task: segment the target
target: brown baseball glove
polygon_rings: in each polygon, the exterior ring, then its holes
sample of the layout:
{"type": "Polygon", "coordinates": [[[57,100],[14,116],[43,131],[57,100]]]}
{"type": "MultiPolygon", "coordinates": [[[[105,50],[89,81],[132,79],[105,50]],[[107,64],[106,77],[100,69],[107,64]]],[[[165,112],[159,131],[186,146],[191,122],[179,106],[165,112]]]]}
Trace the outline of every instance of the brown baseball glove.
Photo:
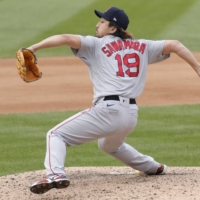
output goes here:
{"type": "Polygon", "coordinates": [[[39,67],[37,63],[37,59],[34,53],[31,51],[25,48],[20,48],[16,53],[16,64],[18,71],[20,77],[27,83],[38,80],[39,79],[42,77],[42,71],[41,73],[39,67]]]}

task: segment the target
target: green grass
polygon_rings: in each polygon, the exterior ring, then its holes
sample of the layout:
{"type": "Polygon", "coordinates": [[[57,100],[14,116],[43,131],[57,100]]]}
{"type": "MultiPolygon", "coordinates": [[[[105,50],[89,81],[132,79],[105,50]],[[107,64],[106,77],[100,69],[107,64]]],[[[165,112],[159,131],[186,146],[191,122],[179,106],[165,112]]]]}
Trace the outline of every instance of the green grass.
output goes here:
{"type": "Polygon", "coordinates": [[[197,1],[196,3],[185,12],[176,19],[171,23],[166,26],[161,32],[160,31],[156,37],[158,39],[164,39],[162,38],[171,39],[178,39],[190,49],[193,51],[199,51],[199,43],[196,41],[199,41],[200,34],[195,34],[200,32],[200,28],[198,20],[200,19],[200,14],[199,9],[200,5],[200,1],[197,1]]]}
{"type": "MultiPolygon", "coordinates": [[[[151,107],[141,107],[139,111],[139,119],[138,124],[134,132],[127,137],[127,142],[133,146],[139,151],[144,154],[150,155],[160,162],[165,163],[170,166],[200,166],[200,151],[199,147],[200,135],[200,114],[199,116],[200,105],[185,105],[183,106],[151,107]]],[[[77,112],[55,112],[45,113],[0,115],[0,139],[1,143],[0,150],[0,176],[28,171],[44,169],[44,160],[46,144],[46,135],[47,131],[65,119],[76,113],[77,112]]],[[[123,166],[122,163],[105,154],[98,149],[96,141],[90,143],[74,147],[67,148],[67,157],[65,166],[123,166]]]]}
{"type": "MultiPolygon", "coordinates": [[[[82,1],[78,0],[69,1],[63,0],[59,0],[59,2],[54,0],[43,0],[36,3],[35,1],[18,0],[16,4],[16,0],[7,0],[5,1],[0,1],[0,12],[1,24],[0,39],[1,43],[0,54],[1,57],[11,57],[15,56],[15,52],[18,48],[23,47],[37,41],[33,39],[38,35],[47,31],[45,30],[53,29],[56,24],[68,19],[86,7],[95,0],[86,0],[82,1]]],[[[66,32],[69,27],[65,27],[66,32]]],[[[46,38],[48,35],[48,31],[47,33],[46,38]]]]}
{"type": "MultiPolygon", "coordinates": [[[[15,51],[20,47],[26,47],[54,34],[69,33],[88,35],[93,35],[95,31],[95,26],[99,19],[94,14],[94,8],[103,11],[112,6],[123,8],[129,16],[130,20],[130,25],[128,30],[133,33],[136,38],[157,39],[179,39],[192,50],[199,51],[200,47],[196,41],[200,41],[200,34],[198,34],[200,30],[199,21],[200,13],[198,9],[200,5],[199,0],[182,1],[184,0],[167,0],[156,0],[152,1],[140,0],[128,1],[130,0],[115,0],[86,0],[82,1],[76,0],[73,1],[59,0],[59,2],[52,0],[43,0],[37,3],[33,1],[22,0],[18,0],[17,5],[15,0],[8,0],[4,1],[0,1],[0,9],[1,27],[0,38],[1,42],[0,55],[1,58],[11,57],[15,57],[15,51]]],[[[38,56],[53,56],[72,55],[70,49],[65,47],[61,47],[45,50],[38,51],[38,56]]]]}
{"type": "Polygon", "coordinates": [[[200,115],[199,113],[200,105],[191,105],[189,106],[186,105],[182,106],[156,107],[145,107],[140,109],[139,123],[134,133],[135,133],[133,137],[130,137],[132,145],[141,150],[145,154],[155,155],[153,157],[161,162],[165,162],[169,165],[174,166],[200,166],[200,162],[198,158],[200,154],[200,151],[198,142],[200,138],[200,115]]]}

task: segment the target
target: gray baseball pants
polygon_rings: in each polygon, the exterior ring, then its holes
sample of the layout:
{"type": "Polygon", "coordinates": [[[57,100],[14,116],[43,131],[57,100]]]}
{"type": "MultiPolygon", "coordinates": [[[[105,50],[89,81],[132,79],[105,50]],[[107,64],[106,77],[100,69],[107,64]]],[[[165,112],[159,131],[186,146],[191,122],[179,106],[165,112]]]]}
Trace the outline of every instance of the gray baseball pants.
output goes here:
{"type": "Polygon", "coordinates": [[[91,141],[98,140],[98,146],[101,150],[119,160],[134,169],[142,171],[146,173],[155,173],[159,165],[152,157],[142,154],[125,142],[126,137],[133,131],[137,124],[138,112],[138,108],[136,104],[129,104],[129,99],[120,97],[120,101],[109,100],[105,102],[102,97],[94,106],[86,110],[82,111],[71,117],[65,120],[50,130],[48,131],[46,140],[47,144],[45,162],[47,177],[56,174],[66,174],[64,166],[66,155],[67,147],[79,145],[90,142],[91,141]]]}

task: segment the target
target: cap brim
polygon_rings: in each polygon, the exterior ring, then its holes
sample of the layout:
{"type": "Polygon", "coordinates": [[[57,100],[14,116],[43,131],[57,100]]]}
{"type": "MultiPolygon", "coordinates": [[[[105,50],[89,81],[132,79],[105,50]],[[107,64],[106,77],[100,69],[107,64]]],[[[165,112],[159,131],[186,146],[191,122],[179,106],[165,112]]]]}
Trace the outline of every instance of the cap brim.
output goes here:
{"type": "Polygon", "coordinates": [[[94,9],[95,14],[100,18],[102,18],[103,14],[102,12],[95,10],[94,9]]]}

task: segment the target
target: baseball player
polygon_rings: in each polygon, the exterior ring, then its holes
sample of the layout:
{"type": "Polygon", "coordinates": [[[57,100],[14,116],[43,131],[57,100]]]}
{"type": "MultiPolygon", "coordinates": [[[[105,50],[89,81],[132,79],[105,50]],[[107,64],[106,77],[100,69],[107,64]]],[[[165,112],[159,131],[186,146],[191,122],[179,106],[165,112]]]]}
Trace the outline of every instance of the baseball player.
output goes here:
{"type": "Polygon", "coordinates": [[[94,95],[93,106],[67,119],[48,131],[46,139],[46,155],[44,163],[45,165],[47,178],[33,184],[30,187],[31,192],[38,194],[42,194],[53,188],[59,189],[68,187],[71,184],[66,175],[64,165],[67,147],[79,145],[93,141],[98,139],[98,146],[101,150],[119,160],[132,168],[143,172],[149,175],[160,175],[166,173],[167,166],[156,161],[151,156],[145,155],[139,152],[133,147],[125,142],[126,137],[133,131],[137,124],[138,112],[138,108],[136,100],[143,90],[145,83],[148,64],[159,62],[164,60],[170,57],[170,53],[175,53],[189,64],[196,72],[200,77],[200,65],[193,55],[183,44],[178,41],[172,40],[166,40],[154,41],[142,39],[136,40],[132,36],[127,30],[129,19],[124,11],[115,7],[111,7],[103,13],[95,10],[95,13],[100,19],[96,26],[96,37],[69,34],[55,35],[45,39],[42,41],[27,48],[33,52],[41,49],[55,47],[65,45],[70,47],[75,55],[85,62],[88,67],[91,80],[93,84],[94,95]]]}

